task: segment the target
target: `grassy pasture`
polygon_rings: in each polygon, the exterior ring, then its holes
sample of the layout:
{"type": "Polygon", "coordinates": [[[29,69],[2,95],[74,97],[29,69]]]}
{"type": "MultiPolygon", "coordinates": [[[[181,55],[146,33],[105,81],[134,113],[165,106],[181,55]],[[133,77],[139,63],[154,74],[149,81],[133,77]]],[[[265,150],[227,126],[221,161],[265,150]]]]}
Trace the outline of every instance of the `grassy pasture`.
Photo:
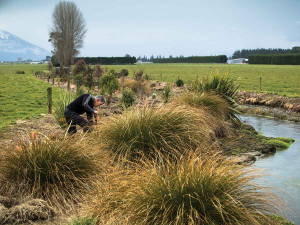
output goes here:
{"type": "MultiPolygon", "coordinates": [[[[29,74],[31,70],[47,70],[46,65],[0,65],[0,129],[1,129],[8,125],[12,124],[16,121],[20,119],[27,119],[36,116],[38,116],[43,113],[47,113],[47,93],[46,88],[52,85],[50,85],[29,74]],[[25,71],[25,74],[16,74],[16,70],[21,70],[25,71]]],[[[61,89],[53,87],[52,91],[53,93],[53,99],[56,99],[62,91],[61,89]]]]}
{"type": "Polygon", "coordinates": [[[227,73],[234,78],[238,78],[238,80],[241,84],[240,89],[248,91],[259,91],[259,78],[262,77],[262,87],[261,92],[268,93],[277,93],[283,96],[293,97],[300,96],[300,66],[286,65],[239,65],[217,64],[143,64],[139,65],[119,65],[103,66],[103,68],[114,69],[119,71],[123,68],[129,69],[129,76],[132,76],[134,70],[143,69],[145,74],[149,75],[151,80],[174,82],[179,76],[185,83],[189,83],[198,76],[200,78],[207,75],[214,74],[218,71],[220,75],[227,73]]]}
{"type": "MultiPolygon", "coordinates": [[[[262,77],[262,87],[261,92],[272,93],[277,93],[284,96],[293,97],[300,97],[300,66],[286,65],[238,65],[216,64],[144,64],[140,65],[104,65],[103,68],[114,69],[119,72],[123,68],[129,69],[129,76],[133,76],[133,72],[143,68],[145,74],[148,74],[151,80],[174,82],[179,76],[186,84],[197,78],[219,72],[220,75],[227,73],[233,78],[237,78],[241,85],[240,89],[248,91],[259,91],[259,77],[262,77]]],[[[46,94],[47,87],[51,86],[30,75],[30,70],[47,70],[47,65],[0,65],[0,129],[12,123],[19,119],[26,119],[34,116],[38,116],[42,113],[47,113],[46,94]],[[27,74],[16,74],[16,70],[23,70],[27,74]]],[[[64,92],[57,88],[53,88],[53,100],[57,99],[59,94],[64,92]]]]}

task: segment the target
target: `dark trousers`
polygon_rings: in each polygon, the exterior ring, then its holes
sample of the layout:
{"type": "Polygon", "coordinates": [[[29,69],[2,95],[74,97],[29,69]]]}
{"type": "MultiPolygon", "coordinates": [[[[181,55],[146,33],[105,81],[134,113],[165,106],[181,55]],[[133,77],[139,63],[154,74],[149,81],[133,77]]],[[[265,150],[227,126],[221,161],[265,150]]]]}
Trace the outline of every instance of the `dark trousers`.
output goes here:
{"type": "Polygon", "coordinates": [[[78,125],[83,128],[84,132],[87,132],[91,130],[92,125],[84,119],[78,114],[77,113],[72,111],[68,109],[66,109],[64,113],[65,118],[69,128],[68,132],[69,134],[73,134],[77,132],[76,125],[78,125]]]}

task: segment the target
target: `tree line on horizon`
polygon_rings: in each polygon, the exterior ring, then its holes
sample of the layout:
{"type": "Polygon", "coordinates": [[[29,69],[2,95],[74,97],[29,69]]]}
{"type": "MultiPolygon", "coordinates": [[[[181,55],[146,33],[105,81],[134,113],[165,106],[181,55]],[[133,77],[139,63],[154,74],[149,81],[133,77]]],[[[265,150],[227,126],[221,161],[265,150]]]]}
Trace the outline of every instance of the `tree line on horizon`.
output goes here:
{"type": "Polygon", "coordinates": [[[268,49],[265,48],[249,49],[236,50],[233,54],[231,58],[230,56],[229,59],[245,58],[249,58],[250,55],[257,55],[264,54],[262,55],[269,54],[267,55],[284,54],[291,54],[300,53],[300,47],[298,46],[296,46],[291,49],[272,48],[268,48],[268,49]]]}

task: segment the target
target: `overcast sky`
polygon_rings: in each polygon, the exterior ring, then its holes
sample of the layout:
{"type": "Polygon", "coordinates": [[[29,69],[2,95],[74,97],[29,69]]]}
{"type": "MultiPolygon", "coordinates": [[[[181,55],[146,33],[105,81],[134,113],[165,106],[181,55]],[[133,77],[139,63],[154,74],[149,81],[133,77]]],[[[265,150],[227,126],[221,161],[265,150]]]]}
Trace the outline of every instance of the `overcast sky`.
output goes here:
{"type": "MultiPolygon", "coordinates": [[[[88,30],[84,39],[84,46],[81,50],[81,56],[124,56],[126,53],[138,57],[139,55],[154,56],[161,55],[166,57],[170,56],[213,55],[221,54],[232,55],[235,50],[245,48],[291,48],[295,46],[300,46],[300,0],[188,0],[74,0],[76,4],[85,17],[88,30]]],[[[0,29],[7,31],[31,43],[50,51],[52,47],[48,40],[49,31],[52,25],[52,12],[59,0],[0,0],[0,29]]]]}

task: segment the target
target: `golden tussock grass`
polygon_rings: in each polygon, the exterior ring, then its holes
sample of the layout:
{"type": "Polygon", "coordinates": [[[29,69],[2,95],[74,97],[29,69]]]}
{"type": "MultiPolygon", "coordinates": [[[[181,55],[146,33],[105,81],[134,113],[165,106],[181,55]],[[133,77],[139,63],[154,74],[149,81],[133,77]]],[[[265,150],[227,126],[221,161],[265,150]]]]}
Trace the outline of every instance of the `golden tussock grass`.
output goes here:
{"type": "Polygon", "coordinates": [[[122,166],[117,166],[102,180],[97,181],[96,188],[90,193],[82,212],[86,215],[97,217],[99,221],[112,220],[117,224],[121,222],[125,224],[260,224],[261,218],[268,219],[263,215],[278,212],[280,201],[266,188],[256,185],[253,181],[262,177],[254,168],[250,169],[238,165],[233,161],[227,159],[216,153],[201,154],[190,151],[190,154],[179,157],[175,161],[161,155],[160,159],[152,160],[143,158],[138,164],[122,166]]]}
{"type": "Polygon", "coordinates": [[[194,149],[200,147],[206,147],[212,144],[216,130],[221,122],[204,110],[198,109],[196,110],[187,106],[179,106],[172,104],[168,104],[158,108],[154,108],[149,106],[138,107],[131,111],[126,111],[120,115],[114,115],[101,121],[92,134],[95,141],[99,140],[108,151],[113,152],[120,156],[126,156],[132,159],[141,154],[150,155],[155,154],[154,148],[165,152],[170,155],[174,154],[174,149],[180,150],[190,148],[194,149]]]}
{"type": "Polygon", "coordinates": [[[32,142],[24,141],[16,145],[12,145],[5,148],[0,164],[1,178],[0,182],[1,186],[0,191],[0,195],[15,197],[20,197],[29,196],[46,200],[49,204],[58,208],[64,210],[81,200],[84,192],[90,188],[95,175],[100,173],[103,169],[102,159],[101,152],[93,152],[83,143],[70,138],[54,140],[45,139],[32,142]]]}

